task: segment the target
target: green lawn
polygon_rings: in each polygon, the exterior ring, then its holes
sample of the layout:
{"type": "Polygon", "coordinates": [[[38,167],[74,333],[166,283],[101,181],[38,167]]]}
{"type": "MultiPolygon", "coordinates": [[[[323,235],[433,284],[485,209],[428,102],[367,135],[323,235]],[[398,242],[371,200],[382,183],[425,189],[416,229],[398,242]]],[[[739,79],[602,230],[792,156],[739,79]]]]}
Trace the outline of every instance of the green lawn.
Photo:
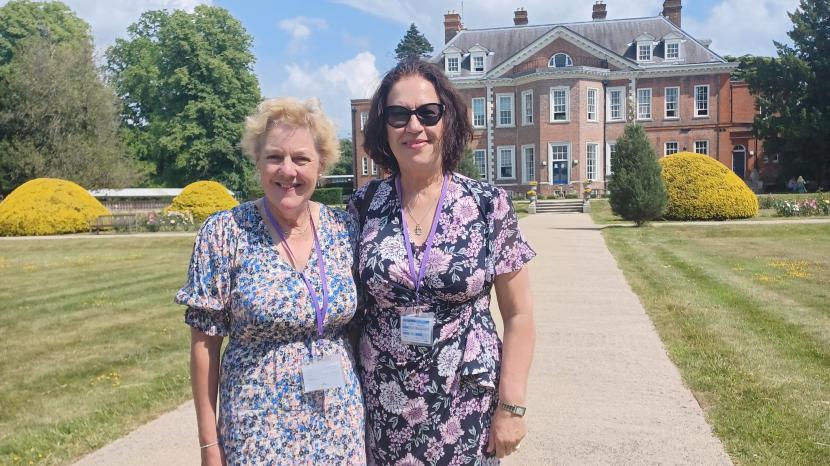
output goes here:
{"type": "Polygon", "coordinates": [[[177,289],[184,283],[193,237],[168,238],[124,238],[0,241],[0,339],[3,343],[0,353],[0,464],[64,464],[123,435],[152,418],[179,405],[190,397],[188,366],[189,330],[182,320],[182,308],[171,302],[177,289]]]}
{"type": "Polygon", "coordinates": [[[716,228],[666,226],[659,228],[605,228],[605,238],[627,278],[645,306],[672,358],[704,409],[711,424],[736,464],[786,464],[811,465],[826,464],[830,455],[830,259],[830,225],[723,225],[716,228]]]}

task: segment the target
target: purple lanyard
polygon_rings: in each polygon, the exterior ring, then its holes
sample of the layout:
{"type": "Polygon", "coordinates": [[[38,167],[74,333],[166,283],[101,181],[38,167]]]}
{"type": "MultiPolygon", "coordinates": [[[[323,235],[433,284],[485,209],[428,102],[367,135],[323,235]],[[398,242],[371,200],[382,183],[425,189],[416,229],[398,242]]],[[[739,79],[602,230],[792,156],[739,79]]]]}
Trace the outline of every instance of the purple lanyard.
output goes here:
{"type": "MultiPolygon", "coordinates": [[[[298,271],[300,274],[307,288],[313,304],[316,314],[316,324],[319,337],[323,337],[323,329],[324,321],[328,305],[328,300],[327,279],[324,261],[321,251],[320,244],[310,210],[309,211],[309,217],[314,238],[314,243],[318,261],[318,268],[321,282],[323,297],[322,305],[320,304],[318,296],[312,284],[303,271],[298,271]]],[[[284,231],[276,221],[267,204],[267,200],[264,200],[265,211],[272,226],[276,231],[282,242],[285,249],[289,256],[292,263],[296,268],[296,260],[288,244],[284,231]]]]}
{"type": "Polygon", "coordinates": [[[414,257],[406,220],[405,218],[401,187],[400,176],[396,177],[395,182],[399,200],[401,205],[401,218],[405,249],[407,254],[410,276],[414,282],[416,305],[420,303],[419,296],[419,290],[424,277],[435,234],[437,227],[439,218],[443,208],[443,204],[446,194],[448,188],[449,174],[445,174],[438,203],[436,207],[430,231],[426,243],[419,270],[416,276],[414,261],[414,257]]]}

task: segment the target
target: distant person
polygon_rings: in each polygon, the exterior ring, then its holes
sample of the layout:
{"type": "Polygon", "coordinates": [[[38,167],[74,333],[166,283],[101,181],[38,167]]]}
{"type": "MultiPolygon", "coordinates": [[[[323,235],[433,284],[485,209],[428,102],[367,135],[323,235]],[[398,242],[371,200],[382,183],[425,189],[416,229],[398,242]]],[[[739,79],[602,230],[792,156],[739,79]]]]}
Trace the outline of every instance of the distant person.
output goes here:
{"type": "Polygon", "coordinates": [[[792,193],[796,191],[796,183],[795,178],[791,178],[788,180],[787,185],[787,191],[792,193]]]}
{"type": "Polygon", "coordinates": [[[185,320],[191,328],[191,383],[195,403],[203,465],[300,465],[365,465],[364,414],[360,385],[353,368],[353,354],[343,332],[356,310],[355,287],[352,274],[355,225],[347,213],[309,200],[324,169],[334,165],[339,155],[334,126],[314,101],[300,102],[289,98],[264,101],[247,121],[241,146],[256,164],[264,197],[208,217],[196,239],[186,284],[175,297],[177,303],[187,305],[185,320]],[[220,349],[225,335],[230,338],[220,362],[220,349]],[[217,422],[217,392],[220,402],[217,422]]]}
{"type": "Polygon", "coordinates": [[[798,193],[805,193],[807,192],[806,187],[806,183],[803,177],[799,176],[796,181],[795,184],[795,191],[798,193]]]}
{"type": "Polygon", "coordinates": [[[349,209],[359,221],[357,276],[365,298],[359,361],[367,412],[367,444],[371,463],[381,465],[494,465],[502,457],[515,453],[527,430],[524,419],[527,381],[534,346],[535,332],[527,266],[535,254],[523,237],[506,191],[455,173],[472,132],[464,100],[439,68],[425,61],[409,59],[400,63],[384,77],[370,104],[364,147],[375,163],[393,173],[387,179],[370,181],[353,196],[349,209]],[[491,289],[495,289],[504,326],[504,351],[490,312],[491,289]]]}

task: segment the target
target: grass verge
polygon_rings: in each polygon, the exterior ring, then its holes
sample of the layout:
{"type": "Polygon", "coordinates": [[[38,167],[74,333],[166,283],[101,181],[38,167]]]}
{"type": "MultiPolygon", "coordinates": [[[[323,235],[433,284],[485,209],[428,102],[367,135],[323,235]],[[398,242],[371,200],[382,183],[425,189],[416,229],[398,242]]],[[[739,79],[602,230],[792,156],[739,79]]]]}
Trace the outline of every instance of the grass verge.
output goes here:
{"type": "Polygon", "coordinates": [[[724,225],[718,228],[682,227],[604,229],[604,236],[633,289],[637,292],[676,365],[706,412],[707,417],[736,464],[825,464],[830,455],[830,308],[830,225],[781,225],[758,227],[750,225],[724,225]]]}
{"type": "Polygon", "coordinates": [[[171,303],[175,292],[184,283],[193,237],[121,238],[0,241],[0,339],[4,342],[0,355],[0,464],[65,464],[120,437],[140,425],[187,400],[190,396],[188,366],[189,330],[183,323],[181,307],[171,303]]]}

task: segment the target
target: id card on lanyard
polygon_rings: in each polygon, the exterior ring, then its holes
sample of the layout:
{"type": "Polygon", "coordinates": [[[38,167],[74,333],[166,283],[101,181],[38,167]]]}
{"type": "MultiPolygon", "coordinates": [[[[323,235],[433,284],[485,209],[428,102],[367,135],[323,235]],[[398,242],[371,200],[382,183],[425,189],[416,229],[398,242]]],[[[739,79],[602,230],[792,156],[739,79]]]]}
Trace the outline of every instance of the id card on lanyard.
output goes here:
{"type": "Polygon", "coordinates": [[[427,346],[434,346],[434,332],[435,318],[434,313],[428,311],[430,306],[420,305],[420,288],[424,278],[430,254],[432,249],[438,223],[449,183],[449,174],[445,174],[439,199],[435,210],[431,227],[426,242],[419,269],[416,274],[414,262],[414,256],[403,208],[402,194],[400,176],[396,177],[395,182],[399,200],[401,204],[401,221],[404,239],[404,245],[408,259],[409,273],[415,287],[415,306],[401,306],[397,308],[400,319],[400,328],[401,342],[408,345],[427,346]]]}
{"type": "MultiPolygon", "coordinates": [[[[341,357],[336,354],[318,359],[313,358],[311,343],[308,344],[310,360],[301,366],[304,394],[316,391],[345,386],[344,370],[341,357]]],[[[325,263],[315,225],[309,208],[309,218],[314,239],[314,245],[318,261],[318,270],[321,282],[322,296],[322,301],[304,271],[299,272],[307,288],[315,313],[318,338],[322,338],[324,331],[324,322],[329,302],[325,263]]],[[[277,233],[292,263],[296,268],[296,261],[293,253],[289,246],[284,232],[272,214],[264,199],[264,209],[272,226],[277,233]]]]}

